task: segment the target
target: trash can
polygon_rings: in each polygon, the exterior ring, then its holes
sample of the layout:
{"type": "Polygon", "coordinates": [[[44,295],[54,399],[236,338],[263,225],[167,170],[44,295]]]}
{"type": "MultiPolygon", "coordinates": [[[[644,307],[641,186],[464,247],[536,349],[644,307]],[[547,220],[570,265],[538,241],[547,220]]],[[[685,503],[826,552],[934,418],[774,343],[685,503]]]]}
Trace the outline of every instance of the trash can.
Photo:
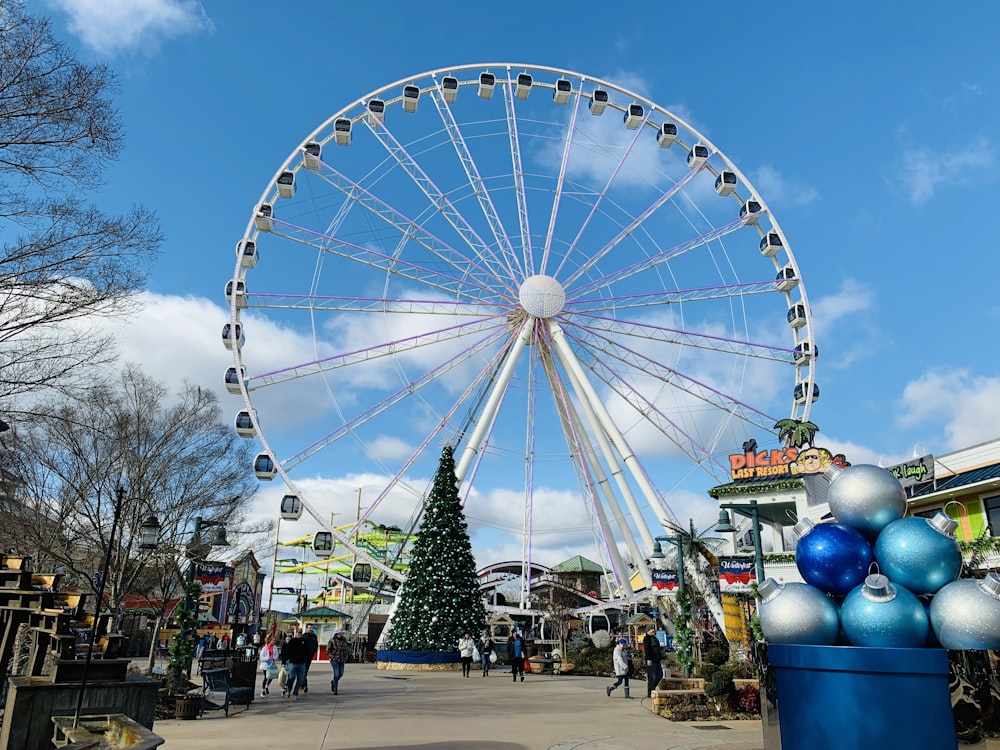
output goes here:
{"type": "Polygon", "coordinates": [[[781,744],[783,750],[883,750],[904,747],[908,750],[958,750],[951,704],[947,652],[942,649],[893,649],[831,646],[804,646],[771,643],[768,647],[768,660],[777,682],[781,744]]]}

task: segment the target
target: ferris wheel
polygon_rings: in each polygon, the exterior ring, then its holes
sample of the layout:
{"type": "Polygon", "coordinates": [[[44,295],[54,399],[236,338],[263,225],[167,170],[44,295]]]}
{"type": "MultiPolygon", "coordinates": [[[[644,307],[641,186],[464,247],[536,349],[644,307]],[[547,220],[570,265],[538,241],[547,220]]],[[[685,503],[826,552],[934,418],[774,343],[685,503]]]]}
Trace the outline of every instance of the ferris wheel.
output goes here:
{"type": "Polygon", "coordinates": [[[238,433],[262,443],[253,467],[259,479],[284,479],[292,518],[304,508],[321,526],[326,547],[338,544],[388,577],[402,577],[388,562],[355,543],[356,533],[332,527],[323,496],[309,496],[305,479],[350,474],[368,482],[366,508],[356,521],[416,519],[444,443],[452,445],[467,519],[478,531],[472,542],[498,559],[520,559],[527,573],[547,548],[590,549],[626,598],[633,564],[649,586],[648,556],[663,518],[678,521],[668,498],[691,473],[707,473],[706,481],[728,482],[728,454],[750,436],[770,433],[781,417],[806,419],[819,393],[809,306],[795,257],[766,201],[715,144],[678,115],[615,83],[557,68],[501,63],[436,70],[399,80],[344,106],[296,146],[265,187],[236,246],[235,270],[225,289],[231,313],[222,337],[234,360],[225,385],[245,401],[235,421],[238,433]]]}

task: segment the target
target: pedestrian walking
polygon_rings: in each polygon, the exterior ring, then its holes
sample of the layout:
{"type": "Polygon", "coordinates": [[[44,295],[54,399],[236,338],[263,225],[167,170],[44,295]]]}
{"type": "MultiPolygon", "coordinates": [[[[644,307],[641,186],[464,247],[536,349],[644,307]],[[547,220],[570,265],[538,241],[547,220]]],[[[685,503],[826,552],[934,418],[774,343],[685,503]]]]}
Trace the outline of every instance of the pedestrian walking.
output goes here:
{"type": "Polygon", "coordinates": [[[495,645],[490,635],[488,630],[484,630],[479,638],[478,649],[480,654],[483,678],[488,676],[491,664],[491,657],[493,653],[495,645]]]}
{"type": "Polygon", "coordinates": [[[643,649],[647,675],[647,698],[651,697],[652,690],[656,688],[663,676],[662,661],[662,648],[656,635],[655,626],[650,625],[643,641],[643,649]]]}
{"type": "Polygon", "coordinates": [[[525,645],[523,639],[518,631],[514,631],[508,640],[507,645],[508,658],[510,662],[512,671],[512,677],[514,682],[518,682],[518,675],[523,683],[524,677],[525,645]]]}
{"type": "Polygon", "coordinates": [[[264,644],[260,647],[258,659],[259,667],[262,671],[261,698],[269,694],[269,686],[272,681],[278,677],[278,666],[279,652],[273,641],[273,637],[269,633],[265,639],[264,644]]]}
{"type": "Polygon", "coordinates": [[[294,700],[298,700],[299,692],[304,684],[305,678],[306,663],[311,657],[308,647],[303,637],[303,632],[301,628],[296,628],[293,636],[287,639],[281,652],[280,659],[285,666],[288,676],[285,690],[285,694],[294,700]]]}
{"type": "Polygon", "coordinates": [[[302,691],[308,694],[308,673],[312,662],[316,655],[318,648],[318,638],[314,630],[313,625],[307,625],[302,637],[309,652],[309,657],[305,664],[305,671],[302,686],[302,691]]]}
{"type": "Polygon", "coordinates": [[[460,654],[462,667],[462,673],[465,678],[471,676],[471,666],[473,659],[473,651],[475,648],[475,643],[467,631],[458,642],[458,649],[460,654]]]}
{"type": "Polygon", "coordinates": [[[350,645],[346,638],[342,629],[337,629],[327,644],[327,653],[332,669],[333,676],[331,683],[331,689],[334,695],[339,695],[339,681],[343,677],[345,666],[350,650],[350,645]]]}
{"type": "Polygon", "coordinates": [[[624,696],[626,699],[630,698],[630,691],[629,682],[631,667],[627,652],[628,640],[623,638],[618,641],[613,652],[613,665],[616,678],[616,682],[606,688],[607,696],[610,697],[612,692],[624,682],[624,696]]]}

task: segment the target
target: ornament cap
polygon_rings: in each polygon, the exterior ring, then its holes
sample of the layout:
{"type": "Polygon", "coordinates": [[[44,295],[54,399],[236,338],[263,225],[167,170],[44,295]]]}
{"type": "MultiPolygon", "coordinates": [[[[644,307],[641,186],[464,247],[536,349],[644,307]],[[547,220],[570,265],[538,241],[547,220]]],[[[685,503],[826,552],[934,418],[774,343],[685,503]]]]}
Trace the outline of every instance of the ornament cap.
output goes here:
{"type": "Polygon", "coordinates": [[[989,572],[985,578],[979,581],[978,586],[981,591],[995,599],[1000,600],[1000,574],[993,572],[989,572]]]}
{"type": "Polygon", "coordinates": [[[879,573],[875,573],[866,577],[861,592],[862,596],[870,601],[877,602],[889,602],[896,598],[897,592],[896,588],[892,585],[887,576],[879,573]]]}
{"type": "Polygon", "coordinates": [[[785,586],[775,579],[771,578],[767,578],[764,582],[759,585],[757,591],[762,603],[766,603],[771,601],[779,595],[785,586]]]}
{"type": "Polygon", "coordinates": [[[793,526],[792,531],[793,536],[796,541],[802,538],[817,525],[810,518],[802,518],[793,526]]]}
{"type": "Polygon", "coordinates": [[[958,526],[958,522],[951,518],[944,511],[938,511],[935,515],[928,519],[928,524],[938,532],[952,539],[955,539],[955,531],[958,526]]]}
{"type": "Polygon", "coordinates": [[[823,475],[831,485],[844,471],[844,469],[836,464],[831,464],[823,473],[823,475]]]}

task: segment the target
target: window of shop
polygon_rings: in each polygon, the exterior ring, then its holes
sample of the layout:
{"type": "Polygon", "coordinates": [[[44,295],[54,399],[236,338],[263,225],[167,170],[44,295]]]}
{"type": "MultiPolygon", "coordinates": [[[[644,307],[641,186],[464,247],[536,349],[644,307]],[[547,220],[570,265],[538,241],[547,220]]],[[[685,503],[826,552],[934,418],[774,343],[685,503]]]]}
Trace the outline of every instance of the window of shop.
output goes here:
{"type": "Polygon", "coordinates": [[[992,536],[1000,536],[1000,496],[989,498],[984,500],[984,504],[986,511],[989,527],[989,531],[992,536]]]}

